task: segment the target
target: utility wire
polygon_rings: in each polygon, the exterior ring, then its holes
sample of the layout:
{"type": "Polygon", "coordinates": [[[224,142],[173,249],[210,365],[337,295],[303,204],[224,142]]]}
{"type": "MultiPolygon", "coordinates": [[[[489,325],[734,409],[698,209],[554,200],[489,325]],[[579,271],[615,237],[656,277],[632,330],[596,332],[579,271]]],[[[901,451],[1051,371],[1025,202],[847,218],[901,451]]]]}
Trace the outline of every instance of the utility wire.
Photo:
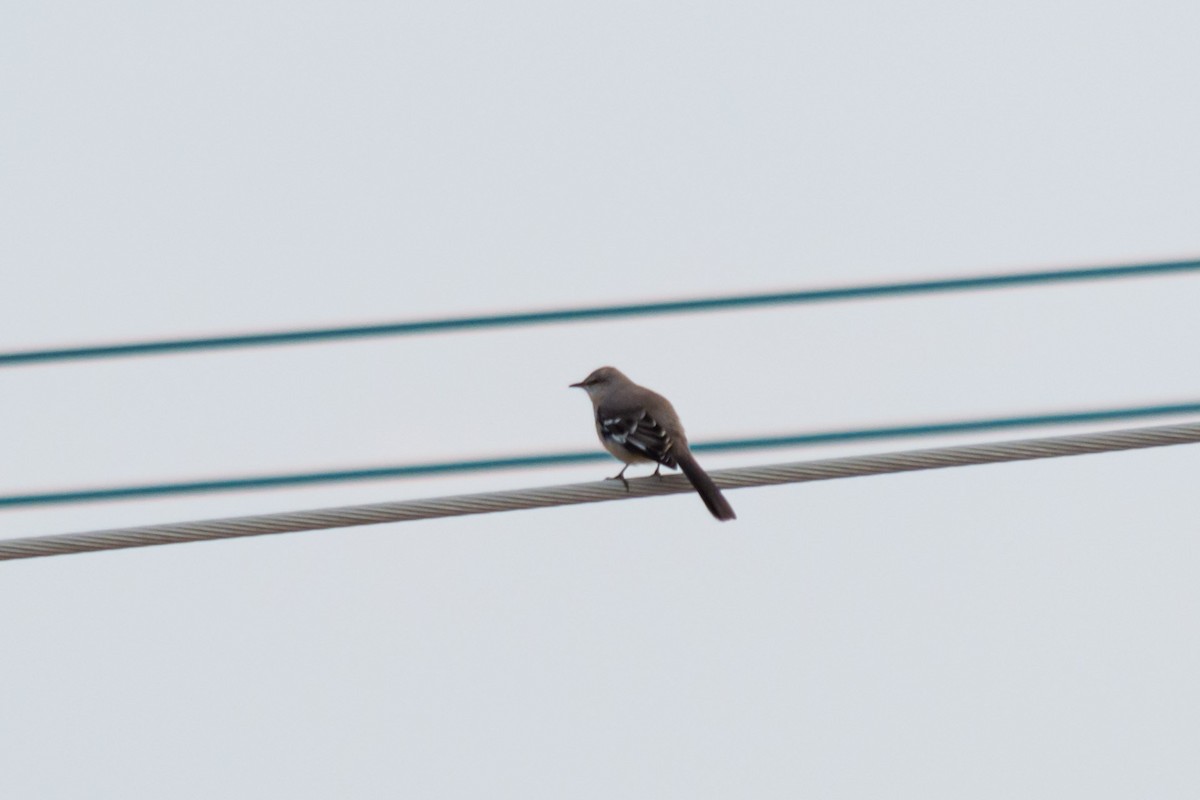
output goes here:
{"type": "Polygon", "coordinates": [[[118,343],[92,346],[0,352],[0,366],[210,350],[429,333],[681,313],[959,291],[1176,274],[1200,270],[1200,260],[1004,274],[934,280],[882,283],[811,290],[717,296],[697,299],[583,307],[578,308],[457,317],[353,326],[303,329],[273,332],[118,343]]]}
{"type": "MultiPolygon", "coordinates": [[[[535,468],[602,461],[611,458],[605,452],[594,450],[431,462],[381,467],[268,475],[5,495],[0,495],[0,508],[43,505],[308,485],[417,477],[479,471],[535,468]]],[[[911,425],[889,426],[760,437],[723,439],[693,444],[692,449],[698,452],[719,452],[819,445],[843,442],[913,437],[970,432],[1200,413],[1200,402],[1181,403],[980,419],[911,425]]]]}
{"type": "MultiPolygon", "coordinates": [[[[0,561],[124,548],[447,517],[625,499],[693,491],[683,475],[631,479],[626,486],[612,480],[519,490],[229,518],[78,533],[0,540],[0,561]]],[[[1200,442],[1200,423],[942,448],[715,471],[709,474],[720,488],[730,489],[903,472],[978,464],[1029,460],[1200,442]]]]}

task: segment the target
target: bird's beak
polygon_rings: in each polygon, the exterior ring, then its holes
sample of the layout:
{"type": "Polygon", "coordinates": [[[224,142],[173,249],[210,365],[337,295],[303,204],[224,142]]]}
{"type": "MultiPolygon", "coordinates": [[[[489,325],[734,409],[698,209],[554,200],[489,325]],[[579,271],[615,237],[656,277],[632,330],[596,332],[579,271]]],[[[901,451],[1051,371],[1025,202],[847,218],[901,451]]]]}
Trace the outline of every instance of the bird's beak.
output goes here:
{"type": "Polygon", "coordinates": [[[583,382],[577,382],[579,383],[574,383],[569,385],[568,388],[583,388],[584,384],[583,382]]]}

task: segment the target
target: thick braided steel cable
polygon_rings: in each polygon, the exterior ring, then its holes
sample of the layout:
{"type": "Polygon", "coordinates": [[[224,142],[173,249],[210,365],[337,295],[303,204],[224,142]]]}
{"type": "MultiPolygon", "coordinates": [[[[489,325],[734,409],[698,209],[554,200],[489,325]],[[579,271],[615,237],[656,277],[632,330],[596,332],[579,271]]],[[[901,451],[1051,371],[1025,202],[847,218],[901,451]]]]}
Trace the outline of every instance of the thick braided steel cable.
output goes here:
{"type": "MultiPolygon", "coordinates": [[[[405,521],[625,499],[693,491],[684,477],[676,475],[660,478],[648,477],[628,481],[628,488],[615,480],[528,489],[272,514],[57,535],[0,540],[0,560],[6,560],[124,548],[405,521]]],[[[1200,442],[1200,423],[1196,423],[899,452],[714,471],[710,475],[719,486],[729,489],[884,474],[978,464],[997,463],[1137,449],[1200,442]]]]}

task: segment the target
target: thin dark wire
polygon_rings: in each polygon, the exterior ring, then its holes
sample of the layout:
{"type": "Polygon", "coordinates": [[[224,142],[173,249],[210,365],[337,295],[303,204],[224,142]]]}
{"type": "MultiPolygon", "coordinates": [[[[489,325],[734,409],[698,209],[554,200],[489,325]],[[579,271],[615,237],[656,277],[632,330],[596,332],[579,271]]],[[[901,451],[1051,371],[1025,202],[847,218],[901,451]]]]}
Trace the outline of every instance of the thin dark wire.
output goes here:
{"type": "MultiPolygon", "coordinates": [[[[426,476],[477,471],[531,468],[609,460],[610,456],[598,450],[576,452],[422,463],[387,467],[152,484],[0,496],[0,508],[254,489],[426,476]]],[[[957,433],[1200,413],[1200,402],[1183,403],[982,419],[915,425],[891,426],[777,436],[717,440],[693,444],[693,450],[700,452],[751,450],[957,433]]]]}
{"type": "Polygon", "coordinates": [[[0,367],[58,361],[122,357],[192,351],[304,343],[373,337],[409,335],[475,329],[596,320],[638,316],[737,309],[777,305],[833,301],[1135,277],[1146,277],[1200,271],[1200,260],[1064,270],[1057,270],[947,279],[888,283],[774,293],[744,294],[686,300],[625,304],[503,314],[453,317],[432,320],[296,330],[251,334],[173,339],[68,348],[53,348],[0,353],[0,367]]]}

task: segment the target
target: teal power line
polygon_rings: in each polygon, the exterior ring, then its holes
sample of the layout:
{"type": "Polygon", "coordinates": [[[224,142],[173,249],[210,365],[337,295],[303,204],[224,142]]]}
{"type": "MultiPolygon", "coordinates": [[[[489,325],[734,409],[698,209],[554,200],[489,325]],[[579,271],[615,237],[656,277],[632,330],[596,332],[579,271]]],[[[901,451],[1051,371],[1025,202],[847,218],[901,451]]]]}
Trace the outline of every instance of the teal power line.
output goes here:
{"type": "MultiPolygon", "coordinates": [[[[433,462],[375,468],[269,475],[253,477],[155,484],[0,496],[0,507],[11,507],[267,488],[424,476],[468,472],[541,467],[611,460],[610,455],[598,450],[576,452],[433,462]]],[[[1005,417],[915,425],[891,426],[777,436],[717,440],[693,444],[692,450],[711,452],[805,446],[843,442],[970,432],[1200,413],[1200,402],[1005,417]]]]}
{"type": "Polygon", "coordinates": [[[172,339],[69,348],[28,350],[0,353],[0,366],[170,353],[416,334],[694,312],[972,290],[1187,273],[1200,270],[1200,260],[1064,270],[1058,270],[921,281],[885,283],[801,291],[733,295],[686,300],[611,305],[516,313],[453,317],[431,320],[339,327],[305,329],[253,334],[172,339]]]}

